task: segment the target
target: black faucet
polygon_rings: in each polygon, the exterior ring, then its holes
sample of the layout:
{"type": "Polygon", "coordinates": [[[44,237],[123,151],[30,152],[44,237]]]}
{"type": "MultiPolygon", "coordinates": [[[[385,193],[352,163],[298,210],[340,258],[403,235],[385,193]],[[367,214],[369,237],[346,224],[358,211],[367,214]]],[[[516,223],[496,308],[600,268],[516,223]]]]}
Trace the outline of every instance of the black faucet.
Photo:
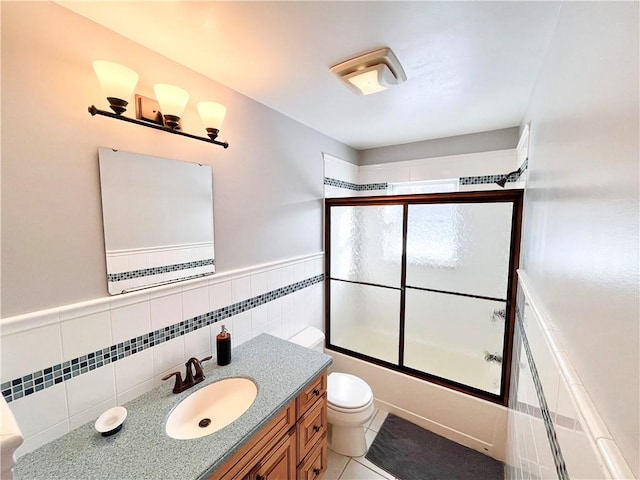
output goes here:
{"type": "Polygon", "coordinates": [[[162,378],[162,380],[167,380],[175,375],[175,384],[173,389],[173,393],[177,394],[182,392],[201,382],[205,379],[201,364],[203,362],[211,359],[213,357],[209,356],[199,360],[194,357],[190,358],[185,364],[186,370],[186,375],[184,381],[182,379],[181,372],[173,372],[162,378]]]}

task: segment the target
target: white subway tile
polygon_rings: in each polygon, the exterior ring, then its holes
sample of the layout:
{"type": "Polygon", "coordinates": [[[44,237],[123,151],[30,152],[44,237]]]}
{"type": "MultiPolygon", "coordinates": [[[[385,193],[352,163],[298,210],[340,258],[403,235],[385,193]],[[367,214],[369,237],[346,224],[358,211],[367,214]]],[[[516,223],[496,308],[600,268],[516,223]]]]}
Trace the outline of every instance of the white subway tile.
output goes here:
{"type": "Polygon", "coordinates": [[[209,312],[209,291],[207,285],[192,289],[184,289],[182,296],[182,300],[183,310],[182,319],[188,319],[209,312]]]}
{"type": "Polygon", "coordinates": [[[252,273],[250,277],[251,290],[251,298],[266,293],[268,290],[267,284],[268,276],[267,272],[261,272],[259,273],[252,273]]]}
{"type": "Polygon", "coordinates": [[[153,367],[153,348],[142,351],[124,358],[113,363],[115,371],[116,392],[121,393],[152,379],[154,374],[153,367]]]}
{"type": "Polygon", "coordinates": [[[233,303],[232,290],[232,285],[231,281],[223,281],[225,282],[214,283],[209,286],[209,290],[210,310],[216,310],[229,305],[233,303]]]}
{"type": "Polygon", "coordinates": [[[99,403],[88,409],[80,413],[69,418],[69,429],[72,430],[81,426],[88,422],[95,423],[95,421],[102,413],[111,408],[116,406],[116,398],[114,396],[103,402],[99,403]]]}
{"type": "Polygon", "coordinates": [[[231,283],[232,283],[232,302],[234,303],[242,301],[247,299],[251,297],[251,281],[250,276],[241,276],[243,277],[234,278],[231,283]]]}
{"type": "Polygon", "coordinates": [[[132,388],[121,393],[117,393],[117,405],[123,405],[128,402],[153,389],[155,387],[153,378],[132,388]]]}
{"type": "Polygon", "coordinates": [[[142,335],[152,331],[150,307],[148,300],[138,303],[132,304],[111,310],[111,318],[112,338],[113,344],[120,343],[142,335]]]}
{"type": "Polygon", "coordinates": [[[23,444],[15,451],[16,459],[26,454],[31,452],[44,445],[64,435],[69,432],[69,422],[67,419],[30,437],[26,437],[23,444]]]}
{"type": "Polygon", "coordinates": [[[293,265],[287,265],[287,266],[281,268],[282,283],[282,287],[290,285],[294,283],[295,270],[293,265]]]}
{"type": "Polygon", "coordinates": [[[183,320],[182,315],[182,294],[171,294],[171,295],[155,298],[150,301],[150,308],[152,329],[155,330],[163,328],[180,322],[183,320]]]}
{"type": "Polygon", "coordinates": [[[190,358],[196,356],[199,360],[202,354],[210,355],[211,349],[211,331],[209,327],[204,327],[184,335],[185,361],[190,358]]]}
{"type": "Polygon", "coordinates": [[[247,311],[232,317],[233,322],[232,325],[233,330],[232,332],[232,342],[234,337],[248,339],[252,338],[251,322],[252,318],[251,312],[247,311]]]}
{"type": "Polygon", "coordinates": [[[278,289],[283,286],[282,281],[282,272],[280,268],[276,268],[268,271],[267,274],[267,291],[273,291],[278,289]]]}
{"type": "Polygon", "coordinates": [[[61,330],[63,349],[63,360],[65,361],[73,359],[86,354],[112,345],[110,313],[109,311],[61,322],[60,326],[61,330]]]}
{"type": "Polygon", "coordinates": [[[260,333],[266,332],[266,326],[268,323],[268,314],[267,305],[263,304],[250,310],[251,318],[251,332],[252,336],[256,336],[260,333]]]}
{"type": "Polygon", "coordinates": [[[8,404],[10,409],[13,413],[24,437],[27,438],[39,433],[59,423],[67,420],[67,400],[64,383],[61,383],[31,395],[23,397],[8,404]]]}
{"type": "Polygon", "coordinates": [[[293,282],[291,283],[294,283],[302,281],[306,279],[305,272],[305,262],[301,262],[294,264],[294,269],[293,282]]]}
{"type": "Polygon", "coordinates": [[[182,365],[184,362],[184,357],[185,353],[184,348],[184,337],[182,336],[157,345],[151,349],[153,352],[153,371],[156,376],[165,372],[176,365],[182,365]]]}
{"type": "Polygon", "coordinates": [[[73,378],[63,383],[66,387],[68,402],[68,410],[69,416],[74,416],[94,406],[115,396],[115,377],[113,364],[109,364],[73,378]]]}
{"type": "Polygon", "coordinates": [[[62,344],[59,324],[54,324],[10,335],[4,335],[0,338],[1,344],[0,353],[2,377],[2,383],[62,362],[62,344]]]}

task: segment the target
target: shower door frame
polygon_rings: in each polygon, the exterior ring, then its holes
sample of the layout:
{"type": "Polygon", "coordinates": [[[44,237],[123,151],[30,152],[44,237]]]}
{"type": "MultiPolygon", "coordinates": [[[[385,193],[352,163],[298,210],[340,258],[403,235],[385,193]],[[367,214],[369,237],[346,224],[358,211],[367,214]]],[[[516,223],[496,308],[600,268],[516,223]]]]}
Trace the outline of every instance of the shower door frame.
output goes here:
{"type": "MultiPolygon", "coordinates": [[[[507,406],[510,386],[514,326],[516,317],[517,271],[519,265],[522,219],[523,189],[501,190],[384,196],[325,198],[325,229],[324,233],[325,255],[325,348],[343,354],[477,397],[495,403],[507,406]],[[409,205],[417,204],[478,203],[499,203],[509,202],[513,203],[509,264],[507,284],[505,329],[504,327],[500,391],[498,395],[441,377],[404,366],[403,359],[405,328],[406,265],[407,230],[409,205]],[[331,344],[331,325],[330,321],[331,305],[331,280],[345,281],[331,277],[331,211],[332,207],[383,206],[403,205],[403,215],[399,325],[399,352],[398,365],[331,344]]],[[[474,295],[457,293],[462,296],[477,297],[474,295]]],[[[367,282],[348,282],[367,285],[367,282]]]]}

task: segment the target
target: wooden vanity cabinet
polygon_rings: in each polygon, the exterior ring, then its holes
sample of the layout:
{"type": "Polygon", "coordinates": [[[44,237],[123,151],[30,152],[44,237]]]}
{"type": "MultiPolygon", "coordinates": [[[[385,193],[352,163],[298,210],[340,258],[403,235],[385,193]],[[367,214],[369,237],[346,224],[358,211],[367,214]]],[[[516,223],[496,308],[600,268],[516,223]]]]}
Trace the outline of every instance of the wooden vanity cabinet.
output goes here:
{"type": "Polygon", "coordinates": [[[244,446],[222,467],[211,476],[209,480],[318,480],[327,468],[327,406],[326,387],[327,375],[325,371],[313,381],[311,385],[307,388],[244,446]]]}

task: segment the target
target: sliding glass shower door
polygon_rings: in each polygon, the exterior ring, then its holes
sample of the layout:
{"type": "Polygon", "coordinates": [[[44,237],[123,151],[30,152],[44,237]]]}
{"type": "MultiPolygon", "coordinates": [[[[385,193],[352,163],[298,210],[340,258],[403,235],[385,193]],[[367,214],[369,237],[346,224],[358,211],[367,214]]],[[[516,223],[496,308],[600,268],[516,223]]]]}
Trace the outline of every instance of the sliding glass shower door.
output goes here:
{"type": "Polygon", "coordinates": [[[518,253],[522,192],[511,190],[498,192],[481,192],[326,200],[327,257],[326,326],[329,348],[501,403],[505,402],[514,312],[513,286],[518,253]]]}

